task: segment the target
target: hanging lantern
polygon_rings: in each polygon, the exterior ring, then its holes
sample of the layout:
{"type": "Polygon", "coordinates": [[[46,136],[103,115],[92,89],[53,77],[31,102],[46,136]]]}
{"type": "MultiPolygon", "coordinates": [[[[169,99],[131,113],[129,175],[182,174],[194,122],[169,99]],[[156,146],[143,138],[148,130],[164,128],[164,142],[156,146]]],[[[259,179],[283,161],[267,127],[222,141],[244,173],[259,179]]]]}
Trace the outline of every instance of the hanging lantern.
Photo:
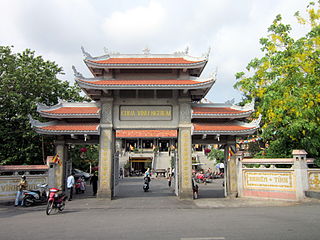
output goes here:
{"type": "Polygon", "coordinates": [[[87,152],[87,148],[85,147],[81,148],[80,147],[80,152],[83,153],[87,152]]]}

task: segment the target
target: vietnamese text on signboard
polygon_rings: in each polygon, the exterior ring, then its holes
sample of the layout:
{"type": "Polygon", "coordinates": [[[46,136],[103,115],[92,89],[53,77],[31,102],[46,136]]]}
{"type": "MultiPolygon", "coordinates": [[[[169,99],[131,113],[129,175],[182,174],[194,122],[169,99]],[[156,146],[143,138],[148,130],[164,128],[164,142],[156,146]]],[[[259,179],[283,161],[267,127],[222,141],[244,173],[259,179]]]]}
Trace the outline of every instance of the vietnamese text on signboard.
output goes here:
{"type": "Polygon", "coordinates": [[[172,120],[172,106],[120,106],[120,120],[129,121],[135,120],[135,121],[156,120],[168,121],[172,120]]]}
{"type": "Polygon", "coordinates": [[[244,178],[245,188],[248,189],[272,190],[287,191],[294,191],[295,189],[294,173],[292,172],[262,172],[256,171],[258,172],[245,171],[244,174],[244,178]]]}

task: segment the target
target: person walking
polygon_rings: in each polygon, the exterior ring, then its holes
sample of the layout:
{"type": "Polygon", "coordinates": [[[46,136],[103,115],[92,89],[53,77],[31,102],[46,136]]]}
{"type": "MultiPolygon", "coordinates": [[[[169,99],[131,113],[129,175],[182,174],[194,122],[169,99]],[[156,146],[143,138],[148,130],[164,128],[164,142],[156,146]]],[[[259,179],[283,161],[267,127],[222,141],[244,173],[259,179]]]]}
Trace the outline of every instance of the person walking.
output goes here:
{"type": "Polygon", "coordinates": [[[23,192],[25,190],[27,190],[28,184],[27,179],[26,181],[26,176],[22,175],[24,176],[21,176],[21,179],[18,185],[18,189],[15,201],[15,207],[19,205],[21,201],[21,206],[23,206],[23,200],[22,202],[23,192]]]}
{"type": "Polygon", "coordinates": [[[97,174],[95,172],[94,174],[91,178],[90,180],[90,184],[92,185],[93,192],[93,196],[96,196],[97,192],[98,178],[97,174]]]}
{"type": "Polygon", "coordinates": [[[169,174],[168,179],[168,186],[171,187],[172,178],[171,174],[169,174]]]}
{"type": "Polygon", "coordinates": [[[72,172],[67,179],[67,187],[69,195],[69,199],[67,200],[72,201],[73,193],[73,189],[75,184],[74,173],[72,172]]]}

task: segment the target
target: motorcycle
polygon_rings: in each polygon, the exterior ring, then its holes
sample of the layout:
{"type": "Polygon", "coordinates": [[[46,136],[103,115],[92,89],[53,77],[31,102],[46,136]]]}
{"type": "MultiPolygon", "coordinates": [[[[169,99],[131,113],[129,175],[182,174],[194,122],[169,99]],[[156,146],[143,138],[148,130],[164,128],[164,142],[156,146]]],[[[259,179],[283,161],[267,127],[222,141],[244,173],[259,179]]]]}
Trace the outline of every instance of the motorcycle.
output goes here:
{"type": "Polygon", "coordinates": [[[39,184],[37,185],[38,189],[24,191],[23,200],[23,206],[28,207],[29,207],[35,204],[41,204],[47,202],[48,194],[49,194],[48,189],[48,184],[39,184]]]}
{"type": "Polygon", "coordinates": [[[56,188],[50,188],[49,192],[49,196],[47,204],[46,213],[48,215],[50,215],[54,209],[58,209],[59,212],[63,211],[65,207],[65,201],[67,200],[67,196],[63,193],[57,193],[62,190],[56,188]]]}
{"type": "Polygon", "coordinates": [[[147,192],[149,189],[149,182],[151,181],[149,176],[145,176],[147,177],[144,177],[144,183],[143,188],[144,192],[147,192]]]}

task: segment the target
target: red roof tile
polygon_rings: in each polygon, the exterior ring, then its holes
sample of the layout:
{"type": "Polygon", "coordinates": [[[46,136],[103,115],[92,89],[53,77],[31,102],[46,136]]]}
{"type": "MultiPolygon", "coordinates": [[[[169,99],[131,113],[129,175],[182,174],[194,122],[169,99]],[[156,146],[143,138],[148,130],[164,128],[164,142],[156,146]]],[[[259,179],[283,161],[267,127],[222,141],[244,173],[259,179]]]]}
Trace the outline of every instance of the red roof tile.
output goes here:
{"type": "Polygon", "coordinates": [[[95,63],[104,64],[189,64],[201,62],[203,61],[190,61],[183,58],[110,58],[106,60],[87,60],[95,63]]]}
{"type": "Polygon", "coordinates": [[[83,82],[99,85],[190,85],[202,83],[206,83],[193,80],[102,80],[100,81],[85,81],[83,82]]]}
{"type": "Polygon", "coordinates": [[[163,137],[173,138],[177,137],[177,130],[117,130],[116,133],[116,137],[119,138],[146,138],[163,137]]]}
{"type": "Polygon", "coordinates": [[[193,110],[193,114],[234,114],[247,112],[249,111],[243,111],[230,108],[226,107],[218,107],[220,108],[212,107],[194,107],[193,110]]]}
{"type": "Polygon", "coordinates": [[[97,131],[97,128],[99,124],[75,124],[70,123],[66,124],[60,124],[48,126],[40,127],[41,129],[51,131],[97,131]]]}
{"type": "Polygon", "coordinates": [[[194,128],[194,131],[240,131],[244,130],[253,129],[247,127],[236,125],[230,125],[215,123],[211,123],[213,124],[193,124],[194,128]]]}
{"type": "Polygon", "coordinates": [[[98,113],[100,109],[97,107],[63,107],[53,110],[44,110],[43,112],[49,113],[52,114],[96,114],[98,113]]]}

